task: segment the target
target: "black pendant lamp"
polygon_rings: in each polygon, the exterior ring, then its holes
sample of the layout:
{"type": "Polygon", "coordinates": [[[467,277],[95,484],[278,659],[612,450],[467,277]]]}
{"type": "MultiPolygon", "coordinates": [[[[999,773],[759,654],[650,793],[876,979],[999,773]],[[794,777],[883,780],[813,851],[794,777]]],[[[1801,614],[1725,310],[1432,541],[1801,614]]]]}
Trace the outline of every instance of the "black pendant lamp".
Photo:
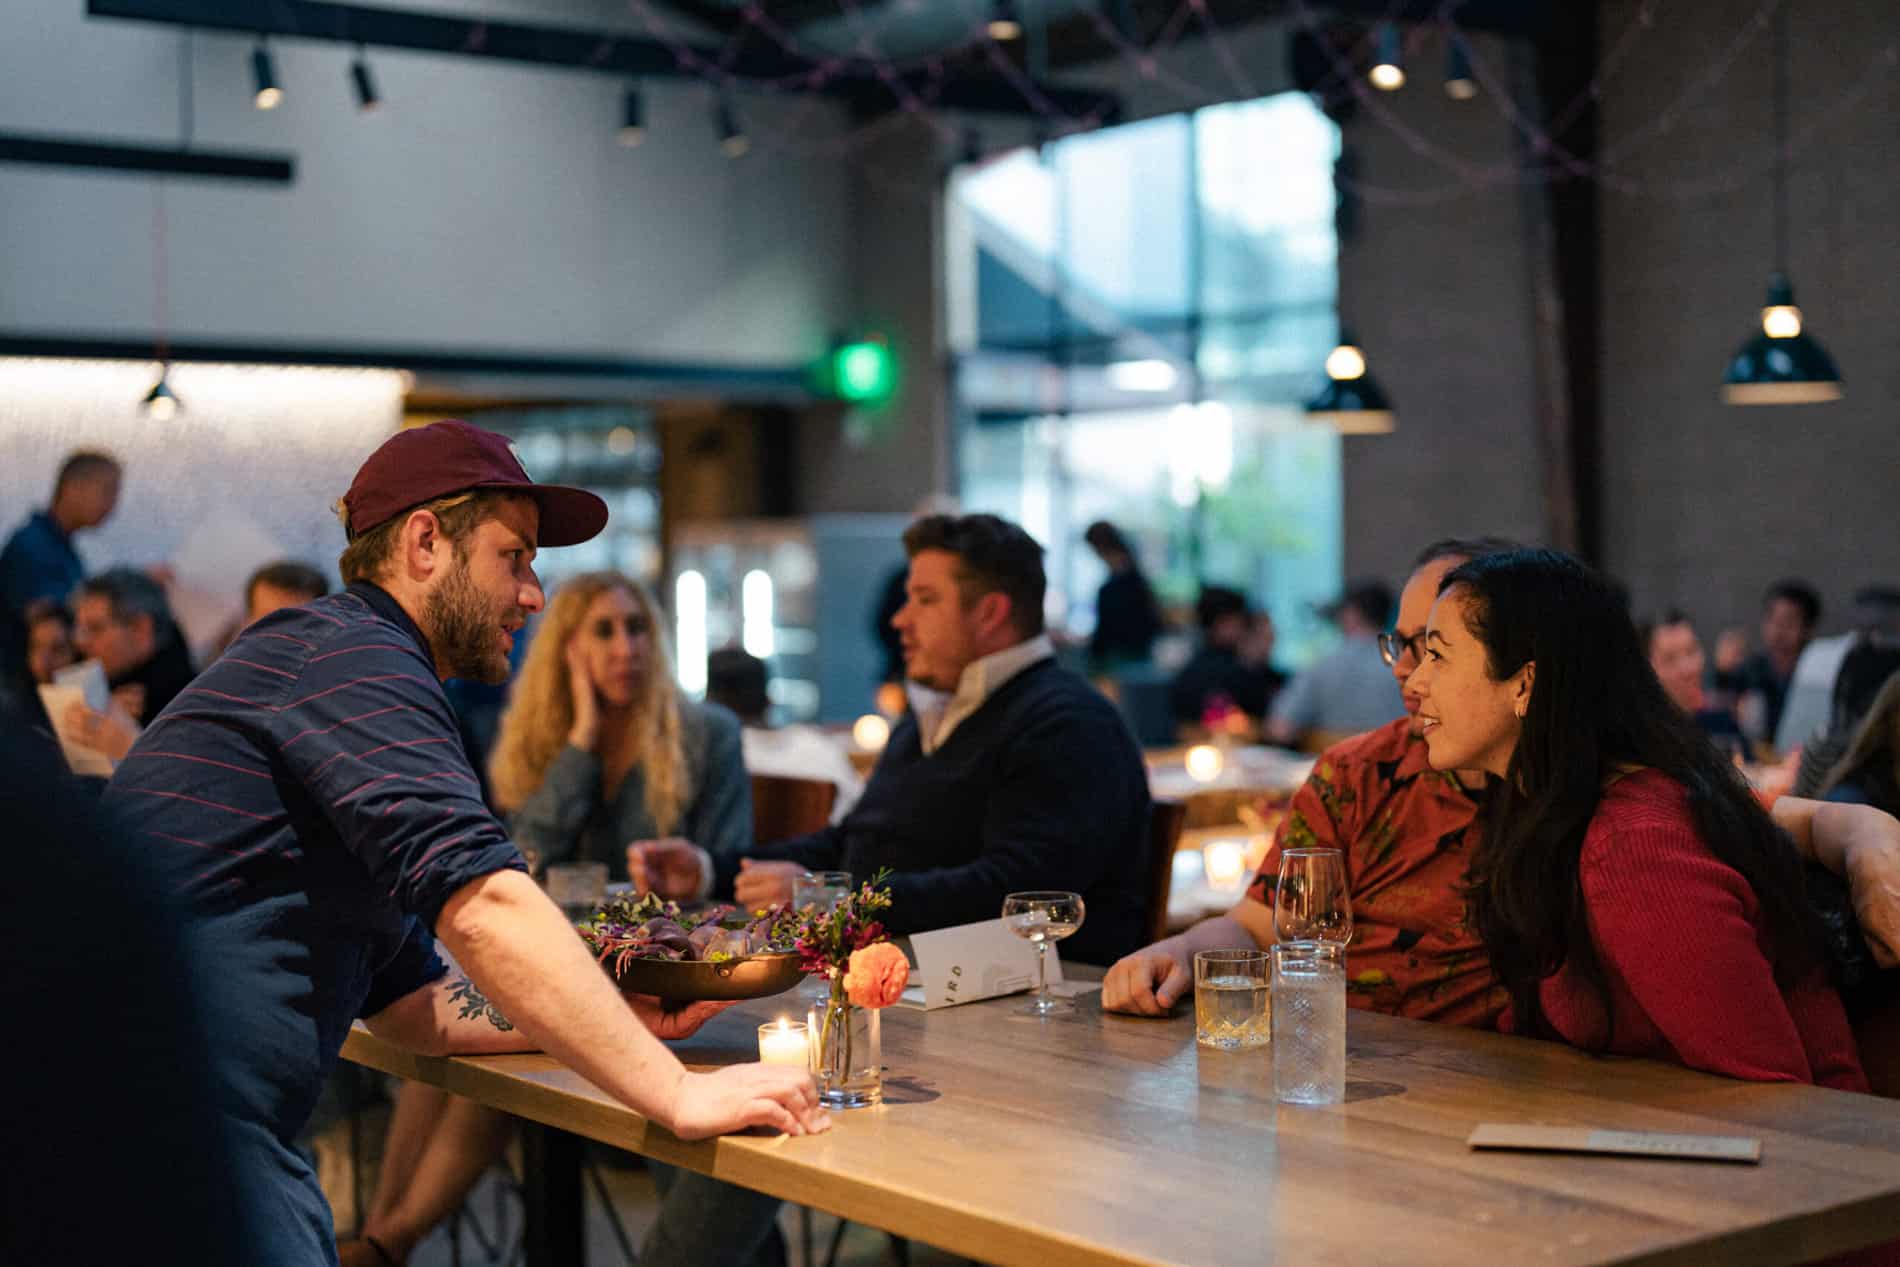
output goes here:
{"type": "Polygon", "coordinates": [[[1825,349],[1806,332],[1785,265],[1788,258],[1787,123],[1789,90],[1788,3],[1778,7],[1775,34],[1774,105],[1776,150],[1773,171],[1775,248],[1777,265],[1770,279],[1759,332],[1749,339],[1731,361],[1724,376],[1722,394],[1726,403],[1739,405],[1823,403],[1842,397],[1840,374],[1825,349]]]}
{"type": "Polygon", "coordinates": [[[1308,422],[1330,426],[1341,434],[1383,434],[1392,432],[1396,426],[1396,415],[1383,391],[1369,372],[1364,354],[1351,332],[1342,326],[1339,343],[1325,359],[1326,380],[1318,393],[1304,405],[1308,422]]]}

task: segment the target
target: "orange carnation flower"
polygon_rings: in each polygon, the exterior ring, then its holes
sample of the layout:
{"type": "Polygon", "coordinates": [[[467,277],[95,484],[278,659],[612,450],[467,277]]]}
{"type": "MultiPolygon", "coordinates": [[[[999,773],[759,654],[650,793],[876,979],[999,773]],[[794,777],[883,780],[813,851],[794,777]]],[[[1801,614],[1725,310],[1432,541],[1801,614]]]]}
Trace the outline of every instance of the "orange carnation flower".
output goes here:
{"type": "Polygon", "coordinates": [[[870,1008],[881,1008],[895,1003],[900,999],[909,975],[909,966],[902,949],[889,942],[880,942],[855,951],[851,954],[844,982],[846,996],[853,1005],[870,1008]]]}

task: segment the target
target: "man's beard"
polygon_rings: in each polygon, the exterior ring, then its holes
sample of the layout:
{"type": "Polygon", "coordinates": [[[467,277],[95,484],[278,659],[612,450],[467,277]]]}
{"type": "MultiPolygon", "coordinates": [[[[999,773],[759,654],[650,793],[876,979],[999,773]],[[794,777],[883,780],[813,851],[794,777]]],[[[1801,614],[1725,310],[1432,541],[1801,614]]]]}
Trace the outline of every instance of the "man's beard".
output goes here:
{"type": "Polygon", "coordinates": [[[422,624],[441,676],[498,685],[507,681],[511,666],[500,645],[499,634],[504,620],[492,601],[472,583],[466,564],[460,560],[425,599],[422,624]]]}

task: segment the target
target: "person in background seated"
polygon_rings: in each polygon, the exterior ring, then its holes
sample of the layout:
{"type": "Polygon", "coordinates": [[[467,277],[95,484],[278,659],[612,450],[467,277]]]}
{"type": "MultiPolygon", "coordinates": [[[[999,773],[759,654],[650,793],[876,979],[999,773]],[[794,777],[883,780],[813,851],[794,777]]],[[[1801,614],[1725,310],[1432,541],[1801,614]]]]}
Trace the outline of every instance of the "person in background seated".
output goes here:
{"type": "Polygon", "coordinates": [[[1752,736],[1772,741],[1779,724],[1786,693],[1800,654],[1813,638],[1822,609],[1818,592],[1802,580],[1784,579],[1769,587],[1763,599],[1760,629],[1763,651],[1748,656],[1746,635],[1737,629],[1725,632],[1717,641],[1715,657],[1715,684],[1725,706],[1748,723],[1743,728],[1752,736]]]}
{"type": "Polygon", "coordinates": [[[1657,678],[1623,604],[1601,577],[1565,554],[1533,549],[1473,560],[1445,575],[1429,621],[1422,662],[1406,684],[1418,696],[1422,735],[1434,770],[1480,769],[1493,778],[1480,839],[1470,861],[1470,917],[1511,1004],[1500,1028],[1596,1051],[1657,1059],[1748,1080],[1802,1082],[1861,1092],[1868,1088],[1840,999],[1827,980],[1820,930],[1805,900],[1801,856],[1657,678]]]}
{"type": "Polygon", "coordinates": [[[75,704],[66,723],[82,744],[102,752],[115,762],[124,757],[140,733],[192,680],[196,672],[161,585],[148,574],[121,567],[81,582],[75,606],[75,642],[80,655],[101,661],[112,695],[112,707],[103,714],[75,704]]]}
{"type": "Polygon", "coordinates": [[[1402,701],[1385,666],[1375,640],[1388,628],[1393,606],[1391,590],[1382,582],[1374,580],[1351,584],[1344,596],[1321,613],[1337,621],[1343,637],[1343,644],[1296,675],[1274,701],[1266,731],[1273,743],[1292,745],[1313,734],[1330,735],[1361,733],[1383,726],[1403,714],[1402,701]]]}
{"type": "Polygon", "coordinates": [[[1869,585],[1857,590],[1852,597],[1854,609],[1852,633],[1812,639],[1798,658],[1784,698],[1781,720],[1774,735],[1775,748],[1784,754],[1808,747],[1817,736],[1840,737],[1840,687],[1851,654],[1868,649],[1881,650],[1900,645],[1900,589],[1889,585],[1869,585]]]}
{"type": "Polygon", "coordinates": [[[864,784],[843,748],[816,728],[803,725],[769,726],[769,670],[766,662],[738,648],[725,648],[709,655],[706,698],[733,713],[741,720],[744,759],[747,773],[832,783],[837,788],[831,816],[832,823],[840,822],[858,800],[864,784]]]}
{"type": "Polygon", "coordinates": [[[26,639],[26,667],[29,680],[34,686],[52,683],[57,672],[77,662],[73,644],[71,617],[64,607],[50,600],[39,600],[29,605],[25,615],[26,639]]]}
{"type": "Polygon", "coordinates": [[[86,571],[72,541],[78,532],[98,527],[112,516],[120,494],[123,472],[118,460],[101,452],[81,451],[70,454],[60,465],[50,506],[25,519],[0,549],[0,686],[16,687],[24,683],[25,617],[29,605],[39,599],[68,604],[86,571]]]}
{"type": "Polygon", "coordinates": [[[516,841],[546,863],[577,859],[605,862],[613,879],[627,879],[628,853],[634,843],[667,838],[730,869],[751,844],[751,804],[738,720],[723,708],[692,702],[678,687],[657,605],[641,585],[618,573],[600,572],[575,576],[556,593],[515,684],[490,764],[492,792],[510,821],[516,841]]]}
{"type": "Polygon", "coordinates": [[[328,581],[322,573],[307,564],[293,560],[282,560],[260,567],[247,581],[245,592],[246,609],[244,621],[246,626],[278,610],[297,606],[328,594],[330,589],[328,581]]]}
{"type": "Polygon", "coordinates": [[[1822,798],[1829,801],[1874,805],[1888,813],[1900,815],[1900,672],[1889,677],[1853,734],[1845,752],[1828,772],[1821,786],[1822,798]]]}
{"type": "Polygon", "coordinates": [[[1692,620],[1680,610],[1672,609],[1639,627],[1639,637],[1653,671],[1666,695],[1683,713],[1691,717],[1718,749],[1735,761],[1748,757],[1747,743],[1733,714],[1722,708],[1711,706],[1703,682],[1706,659],[1692,620]]]}
{"type": "Polygon", "coordinates": [[[1269,662],[1273,641],[1273,625],[1267,613],[1253,613],[1244,594],[1222,586],[1204,586],[1195,608],[1201,635],[1201,646],[1176,676],[1169,691],[1175,721],[1185,725],[1200,725],[1209,708],[1224,700],[1256,723],[1263,721],[1273,701],[1288,679],[1269,662]]]}
{"type": "Polygon", "coordinates": [[[1115,707],[1084,680],[1056,665],[1044,628],[1042,548],[1017,525],[989,514],[920,518],[903,536],[911,561],[906,605],[895,616],[910,680],[933,694],[897,724],[854,810],[840,824],[792,841],[759,846],[738,870],[709,877],[696,854],[675,844],[644,846],[633,863],[635,882],[671,897],[702,892],[713,878],[749,907],[790,899],[794,879],[806,870],[844,870],[863,879],[888,866],[893,904],[884,923],[897,936],[1000,917],[1003,898],[1015,890],[1068,890],[1083,894],[1087,909],[1083,928],[1062,944],[1065,958],[1104,964],[1138,945],[1145,917],[1149,794],[1141,755],[1115,707]]]}
{"type": "MultiPolygon", "coordinates": [[[[1483,770],[1433,771],[1420,733],[1419,698],[1409,680],[1419,664],[1429,616],[1441,579],[1462,562],[1520,548],[1502,538],[1444,539],[1422,549],[1401,595],[1395,630],[1381,641],[1393,678],[1402,685],[1407,718],[1328,748],[1294,798],[1245,897],[1231,910],[1134,953],[1115,964],[1104,981],[1103,1007],[1136,1014],[1161,1015],[1191,990],[1193,952],[1252,944],[1264,949],[1275,940],[1272,906],[1281,852],[1292,847],[1335,847],[1345,855],[1355,923],[1348,1005],[1416,1019],[1491,1029],[1508,1002],[1465,910],[1465,879],[1487,776],[1483,770]]],[[[1891,967],[1900,951],[1900,821],[1870,809],[1782,797],[1773,815],[1806,857],[1848,880],[1875,960],[1891,967]]]]}
{"type": "Polygon", "coordinates": [[[1083,538],[1109,570],[1109,575],[1097,592],[1096,625],[1088,646],[1091,672],[1103,673],[1132,664],[1146,663],[1150,659],[1155,641],[1165,629],[1160,606],[1128,542],[1116,526],[1106,521],[1096,521],[1087,528],[1083,538]]]}

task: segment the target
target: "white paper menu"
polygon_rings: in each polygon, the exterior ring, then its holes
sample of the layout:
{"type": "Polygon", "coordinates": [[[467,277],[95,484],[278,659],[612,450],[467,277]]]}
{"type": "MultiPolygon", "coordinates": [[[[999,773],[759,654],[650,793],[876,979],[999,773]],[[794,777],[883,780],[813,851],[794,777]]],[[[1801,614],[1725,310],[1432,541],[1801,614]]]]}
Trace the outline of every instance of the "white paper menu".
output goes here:
{"type": "MultiPolygon", "coordinates": [[[[932,1009],[985,999],[1034,988],[1037,980],[1036,949],[1034,944],[1011,933],[1001,918],[915,934],[909,939],[918,969],[903,1001],[932,1009]]],[[[1059,957],[1050,956],[1049,980],[1052,985],[1062,980],[1059,957]]]]}

